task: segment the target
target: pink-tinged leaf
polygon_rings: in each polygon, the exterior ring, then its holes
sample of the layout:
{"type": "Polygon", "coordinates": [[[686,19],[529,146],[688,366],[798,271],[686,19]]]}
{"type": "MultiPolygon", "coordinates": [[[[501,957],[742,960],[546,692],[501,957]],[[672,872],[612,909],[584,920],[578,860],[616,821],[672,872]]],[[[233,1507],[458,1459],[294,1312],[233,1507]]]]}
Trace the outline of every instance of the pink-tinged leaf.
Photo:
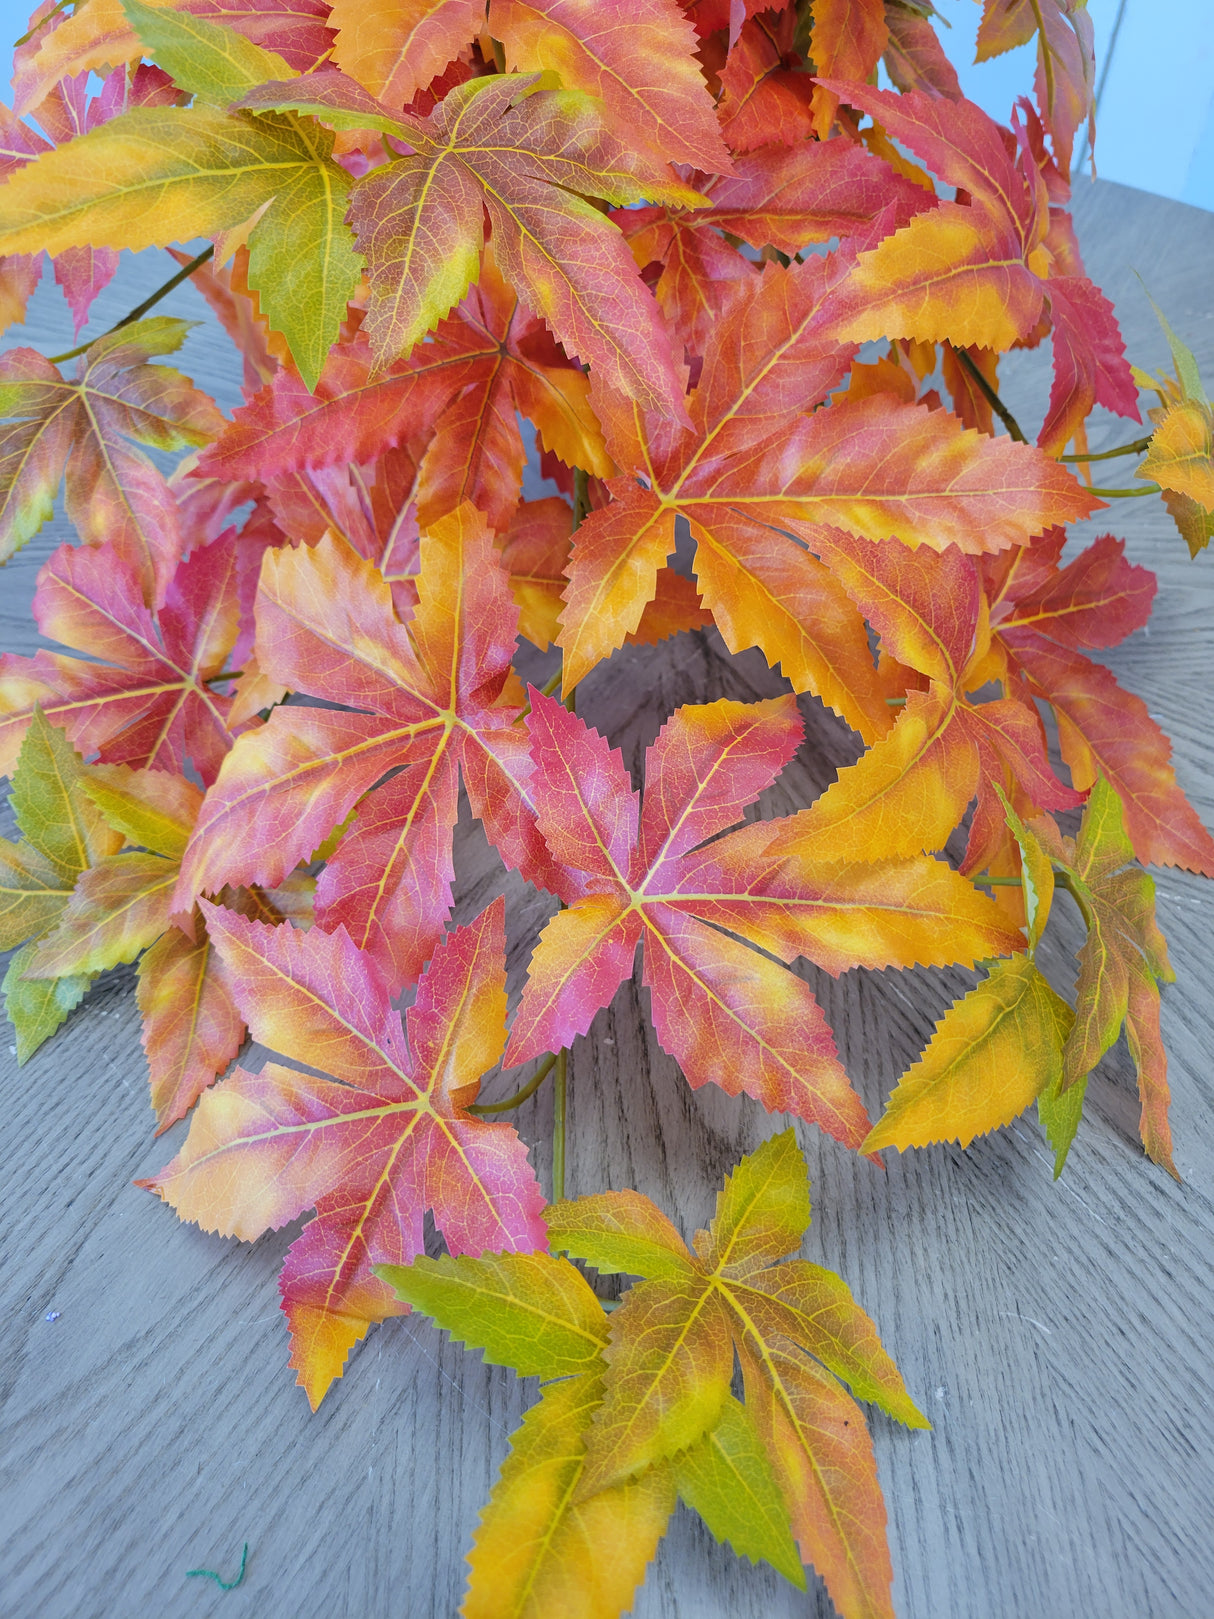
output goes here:
{"type": "Polygon", "coordinates": [[[1178,867],[1214,876],[1214,841],[1176,782],[1169,742],[1139,698],[1121,688],[1111,673],[1104,667],[1030,629],[1003,632],[1013,658],[1037,694],[1051,704],[1058,721],[1061,750],[1076,786],[1085,791],[1103,774],[1121,799],[1127,830],[1140,861],[1178,867]]]}
{"type": "MultiPolygon", "coordinates": [[[[873,73],[885,49],[889,37],[884,0],[814,0],[812,7],[813,25],[809,46],[817,77],[863,82],[873,73]]],[[[814,128],[820,140],[825,140],[831,128],[840,98],[821,84],[814,95],[814,128]]]]}
{"type": "Polygon", "coordinates": [[[77,363],[75,379],[65,380],[48,361],[28,348],[10,351],[0,363],[0,413],[11,419],[0,438],[0,558],[12,553],[49,517],[61,481],[66,475],[66,513],[87,545],[110,544],[137,572],[142,600],[161,606],[184,547],[176,504],[164,476],[131,441],[164,451],[204,445],[222,429],[223,419],[211,400],[174,368],[148,364],[152,355],[177,349],[186,334],[186,323],[165,317],[148,319],[99,338],[77,363]]]}
{"type": "Polygon", "coordinates": [[[378,968],[344,934],[265,927],[208,905],[204,911],[234,997],[258,1039],[335,1074],[341,1084],[269,1064],[258,1077],[241,1071],[203,1095],[185,1146],[167,1170],[146,1183],[187,1219],[249,1240],[314,1206],[318,1213],[288,1253],[280,1284],[293,1338],[293,1362],[314,1409],[368,1323],[400,1311],[396,1295],[371,1272],[373,1264],[406,1264],[422,1250],[422,1216],[430,1207],[453,1252],[532,1250],[545,1245],[541,1195],[513,1127],[485,1124],[462,1111],[477,1092],[480,1077],[502,1054],[506,1008],[504,906],[500,898],[470,925],[456,930],[438,948],[402,1031],[378,968]]]}
{"type": "Polygon", "coordinates": [[[679,710],[667,720],[647,755],[645,793],[640,828],[640,859],[659,882],[665,875],[663,868],[690,852],[694,847],[742,820],[744,809],[778,778],[804,738],[803,723],[792,696],[751,704],[722,700],[700,711],[679,710]]]}
{"type": "Polygon", "coordinates": [[[723,91],[717,110],[724,136],[733,152],[748,152],[773,142],[795,146],[811,134],[811,106],[815,82],[806,73],[792,71],[789,65],[792,28],[748,17],[731,43],[728,59],[718,73],[723,91]]]}
{"type": "Polygon", "coordinates": [[[1112,305],[1085,276],[1054,276],[1045,284],[1053,329],[1054,377],[1047,416],[1037,442],[1049,455],[1061,454],[1083,425],[1096,403],[1136,422],[1141,421],[1136,388],[1124,350],[1124,343],[1112,305]]]}
{"type": "Polygon", "coordinates": [[[916,90],[958,101],[963,99],[955,68],[946,55],[930,19],[900,5],[886,6],[886,18],[889,34],[884,61],[891,80],[898,90],[904,92],[916,90]]]}
{"type": "Polygon", "coordinates": [[[414,979],[442,933],[449,901],[450,839],[456,811],[455,771],[462,770],[474,811],[507,862],[548,887],[556,880],[535,817],[524,734],[514,724],[520,707],[500,701],[509,672],[518,615],[493,540],[480,515],[466,505],[434,526],[422,540],[417,609],[407,628],[396,617],[391,588],[378,570],[331,537],[311,549],[270,551],[263,564],[257,607],[257,662],[263,674],[287,687],[361,712],[301,707],[275,710],[266,725],[240,742],[207,798],[185,860],[176,902],[183,912],[198,892],[215,892],[229,881],[276,885],[364,800],[317,894],[322,920],[343,923],[377,958],[396,987],[414,979]]]}
{"type": "Polygon", "coordinates": [[[236,563],[232,550],[219,544],[197,551],[176,572],[158,616],[142,605],[139,578],[130,559],[108,547],[60,547],[41,570],[33,611],[43,634],[104,663],[40,651],[30,658],[0,655],[0,769],[11,770],[36,700],[83,754],[99,751],[102,762],[149,766],[181,775],[189,759],[206,782],[213,780],[232,740],[226,722],[231,702],[206,684],[223,666],[238,628],[236,563]]]}
{"type": "Polygon", "coordinates": [[[1004,613],[992,613],[992,622],[999,631],[1029,627],[1075,650],[1095,649],[1116,644],[1147,623],[1156,593],[1157,581],[1152,571],[1125,561],[1125,542],[1108,534],[1101,536],[1063,568],[1047,573],[1037,589],[1029,579],[1017,579],[1016,599],[1004,613]]]}
{"type": "Polygon", "coordinates": [[[174,863],[152,854],[128,851],[106,858],[80,874],[73,893],[55,928],[36,947],[27,976],[54,978],[97,972],[132,960],[163,933],[169,922],[168,904],[175,878],[174,863]]]}
{"type": "Polygon", "coordinates": [[[764,957],[667,905],[653,903],[646,908],[644,980],[651,994],[651,1013],[659,1042],[679,1063],[693,1089],[711,1080],[732,1096],[745,1092],[771,1111],[789,1111],[816,1124],[846,1145],[858,1149],[871,1123],[838,1058],[834,1040],[820,1007],[806,983],[764,957]]]}
{"type": "Polygon", "coordinates": [[[520,1066],[547,1051],[559,1051],[588,1030],[596,1011],[610,1003],[621,983],[631,976],[641,929],[640,919],[616,895],[591,893],[549,920],[531,955],[525,999],[513,1024],[505,1060],[508,1066],[520,1066]]]}
{"type": "Polygon", "coordinates": [[[555,857],[567,866],[587,874],[597,886],[620,887],[633,875],[640,808],[620,752],[610,749],[605,739],[582,723],[559,702],[531,688],[531,710],[527,722],[534,758],[545,766],[537,769],[534,789],[539,825],[555,857]]]}
{"type": "Polygon", "coordinates": [[[312,72],[328,58],[333,48],[333,36],[328,5],[322,0],[184,0],[181,9],[199,18],[231,28],[249,40],[281,55],[300,74],[312,72]]]}
{"type": "Polygon", "coordinates": [[[56,282],[61,288],[73,314],[74,336],[77,341],[88,320],[92,304],[112,279],[118,267],[119,255],[115,250],[106,248],[77,247],[64,250],[54,258],[54,273],[56,282]]]}

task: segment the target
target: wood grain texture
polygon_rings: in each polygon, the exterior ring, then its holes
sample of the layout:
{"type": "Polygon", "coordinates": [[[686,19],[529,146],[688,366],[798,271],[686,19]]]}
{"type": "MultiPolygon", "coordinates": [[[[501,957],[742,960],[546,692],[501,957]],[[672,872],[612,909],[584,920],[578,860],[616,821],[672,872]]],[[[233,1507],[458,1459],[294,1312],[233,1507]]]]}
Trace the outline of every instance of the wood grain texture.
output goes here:
{"type": "MultiPolygon", "coordinates": [[[[19,1073],[8,1040],[0,1041],[1,1267],[0,1612],[8,1619],[257,1614],[257,1619],[443,1619],[456,1611],[472,1527],[513,1428],[535,1389],[457,1349],[420,1319],[374,1328],[315,1417],[291,1377],[274,1279],[291,1229],[247,1246],[202,1235],[130,1183],[167,1162],[185,1127],[154,1143],[129,969],[108,975],[59,1035],[19,1073]],[[251,1545],[245,1586],[230,1595],[184,1573],[201,1565],[234,1574],[243,1540],[251,1545]]],[[[1160,874],[1160,913],[1180,979],[1164,996],[1180,1187],[1140,1155],[1131,1062],[1119,1044],[1091,1083],[1088,1116],[1059,1185],[1032,1117],[974,1145],[893,1155],[884,1174],[805,1128],[816,1214],[803,1252],[840,1271],[870,1311],[935,1430],[914,1435],[873,1414],[902,1619],[1014,1619],[1100,1613],[1108,1619],[1201,1619],[1214,1586],[1214,1405],[1210,1390],[1214,1004],[1209,891],[1193,877],[1160,874]]],[[[637,988],[627,985],[573,1050],[569,1191],[638,1186],[689,1232],[708,1218],[721,1174],[782,1123],[745,1099],[689,1089],[652,1037],[637,988]]],[[[1214,557],[1191,563],[1158,502],[1121,502],[1088,528],[1126,534],[1133,559],[1158,570],[1161,594],[1152,625],[1109,659],[1174,739],[1180,777],[1207,823],[1214,823],[1214,557]]],[[[1214,216],[1104,183],[1079,187],[1076,210],[1090,270],[1118,305],[1133,359],[1150,368],[1167,352],[1131,264],[1214,377],[1214,216]]],[[[730,659],[710,634],[617,654],[579,692],[579,710],[620,744],[634,770],[665,716],[681,702],[772,695],[782,685],[756,654],[730,659]]],[[[873,1113],[967,974],[852,973],[838,984],[811,970],[848,1068],[873,1113]]],[[[807,1598],[716,1545],[680,1511],[634,1612],[645,1619],[787,1619],[831,1613],[820,1588],[807,1598]]],[[[549,902],[505,879],[476,826],[464,820],[458,909],[471,915],[498,891],[511,895],[512,988],[522,984],[527,937],[549,902]]],[[[806,803],[857,750],[859,741],[817,705],[806,702],[808,744],[763,805],[769,815],[806,803]]],[[[25,613],[36,567],[63,531],[37,539],[0,579],[0,642],[27,651],[35,639],[25,613]]],[[[1028,429],[1045,413],[1043,354],[1007,363],[1006,395],[1028,429]]],[[[224,339],[212,331],[193,337],[183,367],[208,389],[236,374],[224,339]]],[[[547,1087],[518,1116],[541,1178],[549,1172],[547,1087]]],[[[161,276],[146,254],[125,276],[110,319],[161,276]]],[[[1078,931],[1059,930],[1046,969],[1065,984],[1078,931]]],[[[33,335],[52,349],[68,323],[43,305],[33,335]]],[[[1135,436],[1116,422],[1093,433],[1093,448],[1135,436]]]]}

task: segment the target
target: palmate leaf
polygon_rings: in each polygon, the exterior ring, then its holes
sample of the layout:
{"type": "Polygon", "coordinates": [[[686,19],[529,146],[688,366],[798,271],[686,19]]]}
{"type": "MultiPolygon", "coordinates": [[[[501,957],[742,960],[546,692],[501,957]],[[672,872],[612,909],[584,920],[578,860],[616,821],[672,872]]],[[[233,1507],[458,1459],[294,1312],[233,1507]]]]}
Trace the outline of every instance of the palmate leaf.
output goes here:
{"type": "Polygon", "coordinates": [[[203,1096],[181,1153],[158,1175],[143,1184],[203,1228],[251,1240],[313,1208],[317,1211],[289,1251],[279,1283],[292,1337],[292,1364],[314,1410],[371,1324],[403,1310],[371,1265],[408,1263],[423,1251],[423,1215],[430,1208],[452,1254],[543,1247],[542,1197],[514,1127],[483,1122],[465,1113],[484,1074],[502,1055],[506,1012],[504,905],[500,898],[471,924],[456,930],[438,947],[402,1029],[376,965],[345,934],[268,927],[203,903],[209,930],[225,965],[232,994],[254,1037],[287,1059],[333,1075],[323,1079],[271,1062],[257,1075],[239,1069],[203,1096]]]}
{"type": "MultiPolygon", "coordinates": [[[[974,560],[953,548],[941,555],[891,544],[874,546],[846,535],[806,526],[801,531],[881,638],[883,650],[923,679],[926,690],[912,689],[894,726],[810,806],[789,819],[773,849],[811,859],[865,858],[872,847],[897,855],[942,848],[977,792],[979,802],[970,842],[974,854],[992,813],[1002,826],[1002,808],[993,789],[1007,770],[1030,802],[1046,808],[1073,808],[1082,800],[1058,779],[1048,761],[1041,724],[1034,708],[1017,695],[977,703],[968,696],[991,678],[989,636],[979,572],[974,560]]],[[[965,869],[975,869],[968,851],[965,869]]]]}
{"type": "Polygon", "coordinates": [[[1116,644],[1147,621],[1155,591],[1154,576],[1124,560],[1124,543],[1103,535],[1064,568],[1057,566],[1064,535],[1058,530],[1016,558],[982,563],[994,630],[992,648],[1006,675],[1052,705],[1058,720],[1060,749],[1076,788],[1084,792],[1103,774],[1121,799],[1127,829],[1139,859],[1147,863],[1174,865],[1209,875],[1214,873],[1214,842],[1176,781],[1170,744],[1140,698],[1124,690],[1107,669],[1084,655],[1087,650],[1116,644]]]}
{"type": "Polygon", "coordinates": [[[330,26],[337,30],[332,59],[348,75],[392,109],[400,109],[435,78],[484,25],[485,12],[479,0],[398,0],[391,6],[368,6],[364,0],[336,0],[329,15],[330,26]]]}
{"type": "Polygon", "coordinates": [[[314,547],[267,552],[257,595],[256,661],[262,674],[286,687],[347,708],[281,707],[235,748],[206,801],[185,859],[175,905],[184,914],[198,892],[218,892],[228,881],[274,886],[310,855],[357,807],[357,816],[332,853],[317,886],[317,918],[323,928],[345,925],[358,947],[370,950],[395,989],[416,978],[443,931],[450,903],[451,845],[461,774],[474,811],[506,861],[534,879],[564,892],[535,823],[526,738],[516,721],[520,706],[503,698],[516,634],[517,611],[491,535],[479,513],[466,504],[422,536],[417,610],[406,628],[395,614],[390,587],[378,570],[331,536],[314,547]]]}
{"type": "Polygon", "coordinates": [[[381,362],[408,352],[458,302],[475,279],[488,218],[498,264],[506,277],[570,353],[599,369],[610,386],[667,416],[683,419],[682,399],[666,333],[618,230],[584,198],[593,195],[618,204],[647,199],[693,205],[698,196],[668,169],[618,138],[604,122],[595,102],[578,92],[540,89],[537,75],[488,76],[455,86],[426,121],[404,113],[397,117],[337,70],[324,70],[301,80],[266,85],[242,99],[246,108],[306,111],[341,127],[370,127],[396,136],[415,150],[358,180],[351,193],[350,219],[367,262],[370,293],[365,329],[381,362]]]}
{"type": "Polygon", "coordinates": [[[74,379],[64,379],[57,367],[30,348],[17,348],[0,357],[0,416],[8,423],[0,432],[0,561],[7,559],[49,519],[66,469],[66,513],[86,543],[110,543],[134,572],[144,601],[161,607],[184,545],[176,502],[163,475],[130,441],[165,451],[205,445],[223,429],[225,421],[210,399],[174,368],[148,363],[153,355],[175,352],[188,333],[188,322],[157,316],[99,338],[78,361],[74,379]]]}
{"type": "Polygon", "coordinates": [[[0,252],[49,251],[85,246],[137,249],[218,234],[258,217],[249,235],[249,279],[272,326],[285,335],[304,380],[314,384],[359,279],[360,263],[345,220],[350,177],[332,158],[333,136],[310,120],[223,112],[205,98],[236,99],[250,87],[284,73],[286,62],[217,24],[131,2],[177,81],[200,96],[192,107],[136,108],[24,167],[0,189],[0,252]]]}
{"type": "Polygon", "coordinates": [[[645,1277],[609,1318],[572,1264],[543,1255],[419,1259],[407,1267],[376,1267],[400,1296],[492,1362],[563,1382],[549,1384],[522,1424],[476,1533],[464,1619],[555,1619],[570,1612],[612,1619],[629,1605],[679,1495],[702,1516],[712,1533],[748,1557],[767,1560],[803,1590],[802,1558],[819,1570],[843,1619],[892,1615],[884,1510],[865,1424],[839,1380],[912,1427],[927,1427],[868,1319],[838,1276],[802,1260],[774,1264],[799,1246],[810,1212],[804,1159],[788,1130],[742,1160],[719,1196],[715,1220],[689,1250],[665,1216],[636,1192],[608,1193],[555,1204],[545,1212],[550,1244],[599,1268],[645,1277]],[[745,1405],[728,1391],[736,1348],[745,1373],[745,1405]]]}
{"type": "Polygon", "coordinates": [[[529,727],[536,770],[532,782],[539,823],[554,857],[583,894],[549,923],[532,954],[528,980],[512,1029],[507,1061],[519,1063],[569,1044],[631,973],[637,943],[644,939],[644,975],[658,1037],[696,1088],[711,1080],[732,1095],[744,1090],[770,1110],[793,1111],[855,1147],[868,1131],[865,1113],[837,1057],[829,1029],[809,988],[759,950],[789,962],[802,955],[835,974],[850,968],[976,959],[1018,947],[1021,935],[1001,920],[993,903],[940,863],[925,859],[812,863],[768,854],[785,823],[759,822],[697,847],[740,820],[745,807],[775,779],[801,740],[802,724],[791,698],[750,705],[728,701],[677,710],[648,754],[645,805],[641,810],[618,753],[557,702],[533,691],[529,727]]]}
{"type": "Polygon", "coordinates": [[[237,556],[232,546],[219,542],[195,551],[173,576],[162,609],[154,614],[143,606],[139,577],[130,559],[107,544],[78,548],[63,544],[41,569],[33,613],[42,633],[98,662],[40,650],[32,657],[0,654],[0,771],[11,771],[36,703],[82,753],[98,752],[102,762],[146,765],[181,775],[188,759],[206,782],[213,779],[232,740],[227,721],[232,701],[209,685],[220,675],[237,634],[239,616],[237,556]]]}
{"type": "Polygon", "coordinates": [[[18,844],[0,838],[0,951],[24,945],[11,960],[3,984],[7,1011],[16,1033],[18,1063],[23,1063],[53,1033],[90,987],[96,973],[79,971],[55,984],[29,982],[24,976],[38,949],[37,941],[53,930],[71,902],[73,890],[83,872],[115,855],[123,843],[81,789],[87,770],[60,729],[50,725],[40,709],[35,709],[19,751],[9,799],[23,838],[18,844]]]}
{"type": "Polygon", "coordinates": [[[974,104],[917,91],[901,95],[833,79],[827,86],[857,109],[871,114],[889,135],[923,158],[938,176],[967,193],[970,202],[943,202],[919,215],[862,256],[838,305],[838,335],[853,340],[887,336],[1003,351],[1030,337],[1047,307],[1054,329],[1055,378],[1048,417],[1039,442],[1052,454],[1060,453],[1097,401],[1137,421],[1137,397],[1113,308],[1083,273],[1068,216],[1052,216],[1045,183],[1035,161],[1026,161],[1026,140],[1019,139],[1019,162],[1009,149],[1008,135],[974,104]]]}
{"type": "Polygon", "coordinates": [[[1023,543],[1043,527],[1090,513],[1096,500],[1060,467],[1030,447],[969,432],[946,413],[903,403],[886,394],[811,408],[845,377],[856,350],[831,338],[834,297],[849,273],[850,256],[842,253],[783,270],[771,264],[717,325],[690,408],[694,427],[685,433],[595,397],[611,454],[626,475],[610,484],[615,500],[581,525],[573,554],[562,638],[566,692],[635,628],[663,563],[673,551],[675,516],[686,515],[696,542],[695,574],[701,595],[731,651],[757,645],[798,690],[813,691],[871,741],[891,723],[859,616],[829,571],[783,532],[798,524],[836,525],[870,542],[895,536],[910,545],[978,551],[1023,543]]]}

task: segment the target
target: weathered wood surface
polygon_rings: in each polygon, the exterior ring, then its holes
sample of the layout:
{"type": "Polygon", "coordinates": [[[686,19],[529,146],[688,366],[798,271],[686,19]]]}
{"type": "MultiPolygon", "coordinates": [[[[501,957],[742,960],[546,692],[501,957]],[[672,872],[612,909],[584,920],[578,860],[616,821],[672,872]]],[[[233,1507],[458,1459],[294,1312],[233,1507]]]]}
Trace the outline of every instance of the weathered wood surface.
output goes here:
{"type": "MultiPolygon", "coordinates": [[[[130,1183],[167,1162],[184,1129],[153,1142],[129,971],[109,975],[55,1040],[18,1073],[10,1045],[0,1044],[3,1186],[0,1492],[0,1612],[9,1619],[256,1614],[257,1619],[422,1619],[456,1612],[471,1529],[514,1425],[534,1392],[411,1319],[373,1330],[315,1417],[293,1382],[274,1281],[291,1229],[250,1247],[204,1235],[130,1183]],[[251,1548],[245,1585],[229,1595],[184,1573],[201,1565],[233,1574],[244,1540],[251,1548]]],[[[1160,911],[1180,980],[1164,997],[1181,1186],[1141,1158],[1130,1059],[1118,1046],[1091,1085],[1087,1120],[1058,1186],[1032,1117],[972,1147],[892,1155],[885,1175],[805,1128],[816,1211],[805,1253],[839,1270],[870,1310],[936,1428],[914,1436],[873,1415],[902,1619],[1001,1619],[1099,1612],[1111,1619],[1199,1619],[1214,1602],[1214,1409],[1211,1404],[1214,982],[1208,893],[1194,877],[1160,874],[1160,911]]],[[[721,1173],[778,1126],[754,1104],[688,1088],[649,1032],[639,991],[627,986],[573,1051],[569,1190],[638,1186],[690,1230],[707,1218],[721,1173]]],[[[1157,501],[1118,502],[1100,525],[1129,536],[1133,557],[1159,570],[1160,600],[1150,629],[1109,658],[1175,740],[1180,777],[1207,823],[1214,823],[1213,556],[1191,565],[1157,501]]],[[[1076,199],[1089,268],[1118,304],[1133,358],[1162,365],[1166,348],[1130,267],[1135,266],[1214,376],[1214,216],[1103,183],[1076,199]]],[[[704,637],[684,637],[660,649],[627,650],[585,683],[581,711],[622,745],[633,767],[665,716],[682,701],[769,695],[780,686],[757,655],[728,660],[704,637]]],[[[873,1112],[966,977],[962,973],[815,975],[849,1071],[873,1112]]],[[[803,1598],[769,1572],[740,1563],[680,1510],[634,1612],[648,1619],[773,1619],[832,1611],[820,1588],[803,1598]]],[[[814,703],[805,703],[810,741],[765,807],[779,814],[810,798],[854,752],[854,739],[814,703]]],[[[0,639],[11,650],[34,644],[26,613],[36,565],[63,533],[56,528],[0,576],[0,639]]],[[[469,914],[505,887],[475,826],[466,828],[462,908],[469,914]]],[[[230,401],[233,369],[222,338],[192,336],[183,366],[230,401]]],[[[1007,396],[1029,428],[1045,403],[1041,356],[1008,367],[1007,396]]],[[[550,1104],[545,1089],[518,1116],[541,1177],[548,1175],[550,1104]]],[[[541,919],[546,902],[513,888],[513,985],[522,979],[524,929],[541,919]]],[[[147,254],[106,301],[110,320],[162,273],[147,254]]],[[[51,348],[68,342],[62,304],[44,300],[31,336],[51,348]]],[[[1048,969],[1064,983],[1075,933],[1056,942],[1048,969]]],[[[1098,430],[1093,447],[1133,435],[1122,423],[1098,430]]]]}

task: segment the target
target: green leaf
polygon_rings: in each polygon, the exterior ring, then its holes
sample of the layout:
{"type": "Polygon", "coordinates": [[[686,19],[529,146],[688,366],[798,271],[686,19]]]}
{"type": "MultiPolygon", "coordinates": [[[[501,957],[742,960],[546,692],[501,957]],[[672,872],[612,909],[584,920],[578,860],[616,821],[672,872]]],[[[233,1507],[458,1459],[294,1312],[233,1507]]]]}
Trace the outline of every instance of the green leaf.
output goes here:
{"type": "Polygon", "coordinates": [[[88,772],[63,732],[50,724],[37,706],[19,752],[10,799],[19,826],[29,844],[68,880],[69,891],[78,874],[101,857],[116,852],[122,843],[81,788],[88,772]]]}
{"type": "Polygon", "coordinates": [[[789,1514],[759,1434],[746,1408],[731,1395],[726,1400],[716,1427],[673,1461],[674,1475],[680,1498],[698,1513],[718,1542],[728,1542],[739,1555],[768,1562],[799,1589],[806,1589],[805,1574],[791,1534],[789,1514]]]}
{"type": "Polygon", "coordinates": [[[410,1266],[375,1265],[374,1272],[397,1292],[397,1296],[428,1315],[458,1341],[482,1350],[487,1363],[512,1367],[521,1375],[564,1376],[601,1366],[601,1352],[608,1340],[608,1321],[599,1301],[574,1265],[543,1253],[505,1254],[416,1259],[410,1266]]]}
{"type": "Polygon", "coordinates": [[[680,1279],[689,1274],[689,1257],[685,1244],[669,1220],[646,1198],[631,1189],[557,1202],[544,1211],[551,1248],[572,1254],[606,1273],[621,1273],[649,1278],[680,1279]]]}
{"type": "Polygon", "coordinates": [[[1055,1154],[1054,1179],[1058,1179],[1062,1172],[1081,1119],[1087,1084],[1086,1075],[1063,1091],[1060,1075],[1038,1099],[1038,1115],[1050,1146],[1055,1154]]]}
{"type": "Polygon", "coordinates": [[[230,115],[204,105],[135,108],[24,166],[5,183],[0,252],[57,252],[80,245],[136,250],[217,234],[243,224],[264,209],[249,236],[249,284],[259,293],[263,314],[286,339],[306,385],[313,388],[358,282],[362,262],[345,219],[351,177],[332,159],[333,134],[291,116],[230,115]]]}
{"type": "Polygon", "coordinates": [[[997,782],[995,788],[1003,804],[1006,822],[1019,846],[1022,865],[1022,880],[1030,960],[1035,954],[1036,946],[1047,924],[1051,909],[1055,884],[1053,864],[1038,840],[1019,818],[997,782]]]}
{"type": "Polygon", "coordinates": [[[150,7],[137,0],[121,0],[129,22],[151,57],[180,87],[204,101],[225,107],[255,86],[268,81],[295,77],[295,72],[279,54],[263,49],[233,30],[175,9],[150,7]]]}
{"type": "Polygon", "coordinates": [[[98,974],[92,973],[74,975],[54,980],[27,980],[23,976],[36,947],[30,944],[13,956],[0,988],[5,996],[7,1014],[15,1029],[18,1063],[23,1064],[58,1028],[87,992],[98,974]]]}
{"type": "Polygon", "coordinates": [[[811,1216],[807,1166],[791,1128],[764,1143],[756,1151],[744,1157],[723,1185],[709,1233],[697,1233],[696,1249],[705,1262],[743,1276],[799,1249],[811,1216]]]}

